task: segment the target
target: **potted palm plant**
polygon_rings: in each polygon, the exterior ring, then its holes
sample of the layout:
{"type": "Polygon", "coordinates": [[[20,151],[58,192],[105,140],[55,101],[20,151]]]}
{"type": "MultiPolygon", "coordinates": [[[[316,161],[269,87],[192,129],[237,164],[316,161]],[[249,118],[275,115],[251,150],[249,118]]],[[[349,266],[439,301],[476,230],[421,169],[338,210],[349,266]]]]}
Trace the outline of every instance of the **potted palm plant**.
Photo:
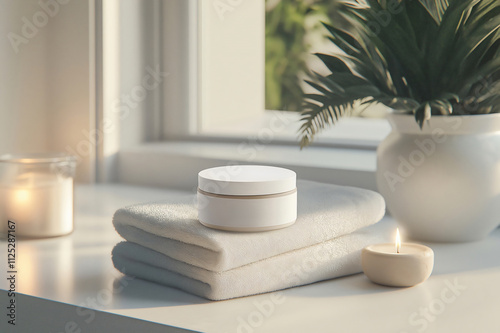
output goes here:
{"type": "Polygon", "coordinates": [[[354,102],[366,106],[380,102],[393,110],[388,116],[393,131],[380,145],[377,151],[377,182],[379,190],[386,200],[388,209],[409,235],[419,239],[435,241],[469,241],[483,238],[500,223],[500,0],[356,0],[343,6],[341,10],[342,26],[325,25],[329,33],[329,38],[342,52],[317,55],[331,72],[327,75],[313,74],[308,82],[317,92],[306,95],[301,120],[301,146],[307,146],[318,132],[351,112],[354,102]]]}

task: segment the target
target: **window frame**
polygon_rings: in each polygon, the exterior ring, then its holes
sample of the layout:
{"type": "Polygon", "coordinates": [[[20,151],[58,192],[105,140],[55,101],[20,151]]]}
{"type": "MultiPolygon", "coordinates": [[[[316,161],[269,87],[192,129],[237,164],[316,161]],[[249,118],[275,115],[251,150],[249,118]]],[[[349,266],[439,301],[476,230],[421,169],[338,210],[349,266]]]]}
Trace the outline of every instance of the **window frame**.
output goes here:
{"type": "MultiPolygon", "coordinates": [[[[138,17],[137,22],[141,22],[136,45],[140,39],[152,39],[148,45],[152,47],[153,52],[147,57],[137,56],[133,58],[135,67],[143,68],[148,65],[159,63],[162,70],[170,73],[159,89],[151,93],[152,103],[145,103],[141,110],[141,114],[122,119],[111,113],[105,102],[98,116],[98,127],[104,132],[106,114],[112,114],[112,123],[121,130],[110,133],[105,133],[103,142],[98,144],[102,153],[98,157],[97,169],[99,182],[118,181],[128,183],[169,185],[155,180],[163,177],[175,180],[175,174],[184,172],[182,167],[173,167],[169,161],[174,161],[182,155],[186,163],[195,163],[195,169],[232,159],[230,153],[224,159],[211,157],[208,146],[201,153],[195,147],[197,143],[211,143],[214,150],[222,145],[229,144],[236,148],[258,136],[260,132],[254,133],[245,133],[221,134],[204,132],[201,113],[206,111],[203,107],[203,91],[210,80],[203,71],[203,56],[207,54],[199,40],[203,37],[205,20],[201,13],[203,4],[205,10],[217,3],[233,4],[234,10],[226,12],[233,15],[232,20],[238,21],[237,13],[242,14],[254,2],[240,0],[152,0],[147,10],[156,18],[150,22],[145,22],[145,17],[138,17]],[[135,158],[152,161],[161,165],[138,168],[135,158]],[[194,147],[189,154],[184,154],[175,149],[189,142],[194,147]],[[132,172],[142,173],[135,177],[132,172]]],[[[369,165],[356,165],[346,171],[343,166],[320,166],[320,170],[340,171],[364,172],[362,179],[369,179],[364,186],[355,180],[356,176],[349,176],[347,184],[340,179],[335,182],[370,188],[374,189],[374,157],[379,140],[330,138],[322,134],[310,149],[313,155],[316,149],[344,150],[344,156],[349,156],[351,150],[360,150],[371,154],[369,165]]],[[[113,100],[123,94],[124,87],[131,84],[122,80],[112,80],[108,78],[128,69],[116,65],[122,55],[115,51],[114,58],[104,60],[103,69],[108,64],[114,64],[114,71],[107,76],[111,86],[104,84],[103,100],[113,100]]],[[[298,150],[297,136],[283,135],[278,134],[271,140],[256,143],[260,145],[266,145],[274,148],[294,146],[298,150]]],[[[316,177],[318,166],[311,165],[307,166],[300,165],[303,171],[301,177],[323,181],[332,181],[323,176],[320,180],[316,177]]],[[[131,8],[126,9],[127,3],[135,0],[121,0],[118,4],[120,15],[139,15],[145,11],[134,12],[131,8]]],[[[109,38],[121,38],[116,34],[123,34],[123,20],[118,20],[109,38]]],[[[264,111],[264,82],[262,74],[262,95],[260,115],[279,114],[278,111],[264,111]]],[[[106,37],[103,37],[103,54],[106,54],[106,37]]],[[[265,159],[258,159],[250,163],[266,163],[265,159]]],[[[262,27],[262,45],[265,37],[264,27],[262,27]]],[[[231,161],[241,163],[248,162],[243,159],[231,161]]],[[[104,10],[102,19],[106,22],[106,11],[104,10]]],[[[295,167],[291,162],[282,166],[295,167]]],[[[147,7],[146,1],[137,6],[147,7]]],[[[134,80],[141,79],[138,73],[134,80]]],[[[105,33],[110,31],[103,25],[105,33]]],[[[102,80],[106,83],[106,74],[102,80]]]]}
{"type": "MultiPolygon", "coordinates": [[[[204,39],[210,38],[210,32],[219,35],[223,33],[218,26],[212,27],[206,25],[216,25],[221,22],[231,30],[235,30],[241,28],[238,22],[250,21],[265,25],[265,0],[256,1],[230,0],[188,0],[187,10],[183,12],[187,17],[179,20],[185,23],[181,28],[188,31],[186,35],[189,42],[183,49],[189,61],[185,65],[184,71],[189,78],[188,82],[184,87],[187,97],[181,102],[175,105],[165,105],[163,111],[164,115],[163,140],[219,140],[223,142],[237,142],[252,136],[259,135],[259,127],[254,127],[253,132],[245,131],[241,134],[221,132],[219,136],[213,126],[206,124],[210,113],[217,114],[233,114],[234,107],[238,102],[234,100],[245,94],[238,90],[234,91],[236,97],[228,102],[229,106],[220,103],[206,107],[207,96],[215,96],[221,89],[212,85],[214,75],[207,74],[206,67],[209,67],[204,56],[220,51],[212,48],[208,50],[204,39]],[[246,17],[249,12],[253,15],[259,11],[263,15],[259,20],[246,17]],[[261,2],[260,8],[256,3],[261,2]],[[226,6],[216,7],[222,4],[226,6]]],[[[249,35],[245,30],[240,33],[255,40],[257,33],[261,38],[255,59],[261,53],[261,59],[250,66],[261,72],[260,79],[260,86],[250,88],[258,101],[251,106],[251,110],[244,110],[245,115],[239,121],[246,124],[250,122],[267,124],[269,118],[280,118],[280,111],[265,110],[264,101],[265,29],[264,25],[249,35]]],[[[370,137],[349,135],[339,136],[333,131],[326,130],[320,134],[313,145],[328,146],[336,148],[343,147],[374,150],[389,130],[388,122],[381,126],[379,119],[363,119],[368,125],[371,121],[380,133],[370,137]]],[[[279,133],[277,142],[298,145],[297,135],[299,127],[291,125],[285,130],[279,133]]],[[[341,121],[342,133],[356,132],[358,122],[347,118],[341,121]]],[[[163,28],[163,39],[168,44],[177,39],[172,33],[175,29],[163,28]]],[[[227,82],[238,82],[238,75],[230,76],[227,82]]],[[[175,64],[167,61],[164,67],[179,66],[179,61],[175,64]]],[[[178,95],[174,96],[165,90],[167,98],[179,99],[178,95]]],[[[241,52],[235,51],[233,57],[242,56],[241,52]]],[[[235,127],[239,125],[237,120],[233,122],[235,127]]],[[[233,44],[237,41],[231,41],[225,44],[233,44]]],[[[219,71],[226,68],[218,66],[219,71]]]]}

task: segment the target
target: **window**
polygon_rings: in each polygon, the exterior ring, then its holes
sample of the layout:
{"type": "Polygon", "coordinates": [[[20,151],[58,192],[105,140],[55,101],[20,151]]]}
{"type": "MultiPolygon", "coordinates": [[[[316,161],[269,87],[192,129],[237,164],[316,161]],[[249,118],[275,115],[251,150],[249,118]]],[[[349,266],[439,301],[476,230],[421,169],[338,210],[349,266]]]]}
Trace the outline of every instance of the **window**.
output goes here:
{"type": "Polygon", "coordinates": [[[389,130],[387,122],[381,119],[346,119],[330,131],[324,133],[316,140],[317,147],[299,152],[297,137],[300,116],[297,112],[266,110],[265,84],[266,80],[265,65],[266,0],[154,0],[146,2],[138,0],[109,0],[103,6],[104,35],[103,42],[105,91],[100,125],[107,136],[102,144],[98,167],[101,180],[117,180],[131,183],[191,188],[199,170],[233,161],[287,166],[295,169],[301,178],[374,188],[375,148],[389,130]],[[163,74],[161,84],[154,89],[147,89],[142,82],[156,68],[163,74]],[[252,149],[251,154],[241,153],[249,145],[252,149]],[[332,177],[332,170],[341,170],[332,177]],[[119,130],[104,131],[108,127],[119,130]],[[351,151],[345,147],[358,149],[351,151]],[[119,124],[113,127],[108,123],[119,124]]]}
{"type": "MultiPolygon", "coordinates": [[[[226,1],[220,0],[198,1],[200,20],[200,92],[198,134],[225,138],[258,135],[266,132],[281,141],[296,142],[300,115],[296,112],[280,112],[275,110],[295,111],[300,107],[301,91],[309,92],[307,86],[303,83],[306,68],[317,71],[325,71],[322,63],[309,53],[313,52],[332,52],[332,44],[326,43],[323,36],[325,32],[318,22],[328,18],[327,13],[335,13],[336,2],[321,0],[308,1],[290,0],[226,1]],[[312,3],[323,8],[323,13],[304,14],[312,3]],[[294,24],[293,32],[287,34],[283,27],[294,24]],[[298,41],[289,41],[295,33],[302,40],[298,41]],[[308,48],[300,43],[311,44],[308,48]],[[303,29],[298,27],[304,23],[303,29]]],[[[362,113],[370,119],[356,118],[346,118],[333,129],[327,130],[319,136],[317,141],[323,143],[357,145],[375,147],[389,132],[389,125],[380,115],[384,113],[384,108],[362,113]]]]}

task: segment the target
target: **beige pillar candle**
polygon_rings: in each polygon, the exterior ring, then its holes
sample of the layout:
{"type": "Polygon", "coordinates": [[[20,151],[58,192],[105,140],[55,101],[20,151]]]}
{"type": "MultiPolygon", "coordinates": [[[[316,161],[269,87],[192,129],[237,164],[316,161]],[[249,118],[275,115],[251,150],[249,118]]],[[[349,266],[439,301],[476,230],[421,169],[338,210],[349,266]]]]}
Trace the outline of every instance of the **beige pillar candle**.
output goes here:
{"type": "Polygon", "coordinates": [[[5,235],[9,232],[7,223],[8,219],[15,222],[15,235],[22,237],[48,237],[64,235],[73,232],[73,177],[75,166],[74,158],[63,154],[46,154],[12,155],[0,156],[0,234],[5,235]]]}
{"type": "Polygon", "coordinates": [[[434,262],[434,254],[431,248],[420,244],[410,243],[401,243],[399,237],[399,231],[398,229],[396,243],[391,243],[377,244],[368,246],[362,250],[362,265],[364,273],[372,282],[383,285],[394,287],[408,287],[416,285],[425,281],[432,273],[434,262]]]}

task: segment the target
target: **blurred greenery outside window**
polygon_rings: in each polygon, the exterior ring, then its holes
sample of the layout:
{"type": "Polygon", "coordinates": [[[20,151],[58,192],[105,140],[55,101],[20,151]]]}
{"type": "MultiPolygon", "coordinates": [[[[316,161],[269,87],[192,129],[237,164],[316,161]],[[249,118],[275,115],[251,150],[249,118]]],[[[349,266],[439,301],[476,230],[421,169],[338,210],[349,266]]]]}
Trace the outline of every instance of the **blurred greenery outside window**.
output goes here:
{"type": "MultiPolygon", "coordinates": [[[[327,30],[322,26],[322,22],[339,25],[341,18],[336,14],[340,4],[338,0],[266,0],[265,55],[265,105],[267,110],[301,111],[303,93],[311,92],[310,88],[304,81],[312,70],[321,74],[328,73],[327,69],[313,53],[334,53],[340,51],[326,38],[327,30]]],[[[366,110],[359,114],[354,113],[359,116],[380,118],[385,114],[383,110],[378,109],[374,110],[366,110]]]]}

